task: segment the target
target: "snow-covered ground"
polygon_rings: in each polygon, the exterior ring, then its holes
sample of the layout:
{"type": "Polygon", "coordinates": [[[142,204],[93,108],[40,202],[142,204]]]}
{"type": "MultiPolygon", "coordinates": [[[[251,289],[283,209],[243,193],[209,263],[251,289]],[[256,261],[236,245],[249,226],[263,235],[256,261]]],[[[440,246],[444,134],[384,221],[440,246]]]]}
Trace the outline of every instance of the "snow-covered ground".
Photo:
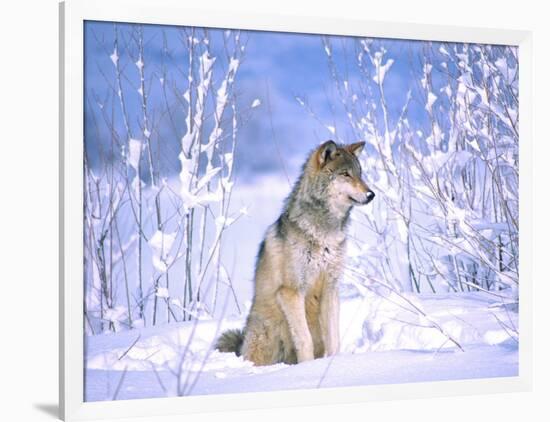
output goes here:
{"type": "Polygon", "coordinates": [[[86,337],[86,386],[85,397],[87,401],[244,392],[343,386],[514,376],[518,374],[517,309],[505,299],[480,292],[430,295],[400,295],[371,291],[359,294],[353,287],[344,285],[341,296],[341,353],[336,356],[290,366],[282,364],[265,367],[257,367],[237,356],[212,350],[212,344],[222,330],[243,326],[245,316],[216,320],[210,319],[86,337]],[[454,342],[461,344],[462,352],[454,342]]]}

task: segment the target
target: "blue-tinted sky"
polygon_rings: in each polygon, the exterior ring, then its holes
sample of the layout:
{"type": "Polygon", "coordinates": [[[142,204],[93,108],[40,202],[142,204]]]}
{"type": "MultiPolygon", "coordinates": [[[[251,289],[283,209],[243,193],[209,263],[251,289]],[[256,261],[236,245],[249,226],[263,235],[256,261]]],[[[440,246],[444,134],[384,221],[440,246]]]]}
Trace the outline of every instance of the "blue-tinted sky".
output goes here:
{"type": "MultiPolygon", "coordinates": [[[[295,173],[307,152],[322,141],[333,138],[343,142],[354,142],[358,138],[352,131],[331,77],[326,53],[320,35],[247,31],[241,34],[246,43],[245,54],[237,76],[237,90],[240,109],[246,110],[255,98],[259,98],[262,104],[250,113],[241,129],[235,160],[237,173],[242,176],[252,173],[281,171],[281,156],[290,173],[295,173]],[[306,99],[318,118],[312,117],[303,106],[298,103],[296,96],[306,99]],[[337,130],[336,135],[330,133],[326,125],[334,126],[337,130]]],[[[183,29],[169,26],[147,25],[142,27],[145,44],[145,70],[150,116],[159,123],[153,137],[159,139],[163,146],[163,167],[167,173],[178,171],[179,140],[185,131],[183,108],[175,103],[170,121],[166,116],[166,110],[160,78],[164,76],[171,84],[168,95],[184,91],[186,84],[185,66],[188,54],[182,43],[183,29]]],[[[109,156],[112,133],[108,128],[112,120],[117,134],[122,140],[126,136],[118,99],[114,98],[115,74],[111,59],[115,30],[114,24],[105,22],[87,22],[85,29],[85,138],[90,161],[97,164],[100,151],[102,157],[109,156]]],[[[386,57],[396,60],[385,80],[385,88],[391,120],[399,115],[409,89],[417,89],[419,77],[417,72],[421,65],[422,48],[426,48],[426,43],[395,40],[377,40],[374,49],[386,48],[386,57]]],[[[136,25],[118,24],[118,32],[120,64],[123,70],[123,84],[132,134],[136,138],[142,133],[140,99],[138,93],[138,72],[134,63],[137,59],[136,36],[136,25]]],[[[352,85],[361,78],[356,65],[357,57],[354,38],[330,37],[335,63],[352,85]]],[[[218,81],[228,64],[223,55],[223,30],[209,30],[210,45],[214,54],[219,56],[214,79],[218,81]]],[[[425,119],[424,104],[413,104],[410,109],[410,118],[425,119]]]]}

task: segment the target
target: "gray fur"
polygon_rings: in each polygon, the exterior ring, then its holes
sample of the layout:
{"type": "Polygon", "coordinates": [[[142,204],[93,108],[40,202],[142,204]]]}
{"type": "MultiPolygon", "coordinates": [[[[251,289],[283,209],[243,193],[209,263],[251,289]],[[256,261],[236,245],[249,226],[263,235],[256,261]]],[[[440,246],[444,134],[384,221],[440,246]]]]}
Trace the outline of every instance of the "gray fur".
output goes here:
{"type": "Polygon", "coordinates": [[[232,329],[224,332],[219,338],[216,343],[215,348],[221,352],[232,353],[236,353],[237,356],[240,356],[241,349],[244,338],[244,329],[232,329]]]}
{"type": "Polygon", "coordinates": [[[339,316],[338,281],[344,267],[346,231],[352,206],[369,202],[375,196],[361,178],[361,168],[357,156],[364,144],[338,145],[331,141],[327,141],[311,153],[303,167],[303,171],[286,201],[283,213],[275,223],[270,226],[261,245],[256,264],[254,298],[244,331],[244,338],[239,348],[240,337],[233,333],[224,333],[218,342],[220,351],[241,351],[244,357],[258,365],[266,365],[279,362],[294,363],[337,353],[339,346],[339,316]]]}

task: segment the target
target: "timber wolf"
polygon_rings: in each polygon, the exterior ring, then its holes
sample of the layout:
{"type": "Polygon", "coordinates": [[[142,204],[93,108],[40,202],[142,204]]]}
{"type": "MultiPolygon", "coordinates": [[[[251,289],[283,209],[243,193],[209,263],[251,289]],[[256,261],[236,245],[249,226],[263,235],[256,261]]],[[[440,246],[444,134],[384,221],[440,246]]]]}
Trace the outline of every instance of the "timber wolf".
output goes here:
{"type": "Polygon", "coordinates": [[[361,168],[358,157],[364,146],[364,142],[342,145],[327,141],[312,151],[304,165],[302,173],[286,201],[284,210],[276,222],[269,227],[258,252],[255,273],[255,289],[253,301],[244,329],[225,331],[217,341],[216,349],[223,352],[234,352],[257,365],[268,365],[280,362],[292,364],[336,354],[339,349],[339,312],[338,281],[344,267],[346,231],[352,207],[369,203],[375,195],[361,178],[361,168]]]}

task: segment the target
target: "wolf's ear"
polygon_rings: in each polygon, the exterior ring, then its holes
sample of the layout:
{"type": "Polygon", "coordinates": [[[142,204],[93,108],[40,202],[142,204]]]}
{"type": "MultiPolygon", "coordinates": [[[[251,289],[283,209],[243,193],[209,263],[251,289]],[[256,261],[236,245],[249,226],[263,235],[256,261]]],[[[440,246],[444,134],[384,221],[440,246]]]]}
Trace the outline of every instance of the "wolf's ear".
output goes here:
{"type": "Polygon", "coordinates": [[[364,141],[360,142],[359,142],[347,145],[346,148],[349,152],[353,154],[357,157],[359,157],[360,154],[364,147],[365,143],[364,141]]]}
{"type": "Polygon", "coordinates": [[[319,166],[322,167],[333,158],[335,153],[337,149],[337,146],[334,141],[330,140],[322,144],[318,149],[317,153],[319,166]]]}

